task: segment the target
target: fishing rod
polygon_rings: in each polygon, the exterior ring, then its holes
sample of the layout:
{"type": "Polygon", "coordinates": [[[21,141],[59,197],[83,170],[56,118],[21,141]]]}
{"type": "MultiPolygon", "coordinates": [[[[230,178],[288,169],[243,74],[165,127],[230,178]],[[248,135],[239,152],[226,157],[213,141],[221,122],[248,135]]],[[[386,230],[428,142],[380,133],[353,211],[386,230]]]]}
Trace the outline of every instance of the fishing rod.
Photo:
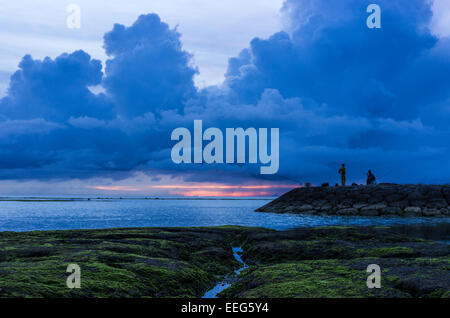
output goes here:
{"type": "Polygon", "coordinates": [[[379,176],[376,180],[378,181],[383,179],[392,174],[392,172],[395,172],[393,171],[397,169],[395,168],[392,169],[388,171],[388,172],[384,174],[380,177],[379,176]]]}

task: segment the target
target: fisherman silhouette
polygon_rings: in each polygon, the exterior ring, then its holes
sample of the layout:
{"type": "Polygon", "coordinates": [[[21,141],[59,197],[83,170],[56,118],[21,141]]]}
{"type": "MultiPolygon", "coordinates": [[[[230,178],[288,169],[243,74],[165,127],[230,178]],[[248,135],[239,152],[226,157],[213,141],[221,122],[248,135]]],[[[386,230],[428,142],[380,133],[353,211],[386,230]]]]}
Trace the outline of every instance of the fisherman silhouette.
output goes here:
{"type": "Polygon", "coordinates": [[[338,172],[341,176],[341,182],[342,186],[345,186],[346,178],[346,173],[345,164],[343,163],[341,167],[338,171],[338,172]]]}
{"type": "Polygon", "coordinates": [[[367,177],[367,185],[369,185],[374,184],[376,180],[375,175],[370,171],[372,170],[368,170],[367,177]]]}

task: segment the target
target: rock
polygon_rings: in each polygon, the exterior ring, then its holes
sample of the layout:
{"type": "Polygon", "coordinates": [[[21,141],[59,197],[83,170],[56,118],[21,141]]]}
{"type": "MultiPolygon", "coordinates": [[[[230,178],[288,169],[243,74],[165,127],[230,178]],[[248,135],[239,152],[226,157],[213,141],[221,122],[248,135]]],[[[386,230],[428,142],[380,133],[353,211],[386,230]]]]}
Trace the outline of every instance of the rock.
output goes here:
{"type": "Polygon", "coordinates": [[[423,200],[424,197],[422,193],[419,189],[416,189],[414,190],[408,194],[407,199],[414,201],[415,200],[423,200]]]}
{"type": "Polygon", "coordinates": [[[369,205],[366,203],[357,203],[353,205],[353,208],[358,209],[360,209],[369,205]]]}
{"type": "Polygon", "coordinates": [[[410,201],[409,205],[411,206],[424,207],[426,205],[426,201],[423,201],[414,200],[410,201]]]}
{"type": "Polygon", "coordinates": [[[370,209],[361,209],[360,215],[367,216],[376,216],[380,213],[379,212],[378,210],[370,209]]]}
{"type": "Polygon", "coordinates": [[[361,194],[357,196],[356,199],[357,201],[362,202],[366,202],[370,199],[370,195],[366,194],[361,194]]]}
{"type": "Polygon", "coordinates": [[[403,210],[401,208],[395,207],[386,207],[385,209],[381,210],[381,214],[384,215],[401,215],[403,214],[403,210]]]}
{"type": "Polygon", "coordinates": [[[369,205],[363,208],[362,209],[362,210],[367,209],[381,210],[386,208],[387,207],[386,204],[382,203],[378,203],[378,204],[369,205]]]}
{"type": "Polygon", "coordinates": [[[296,211],[301,212],[309,211],[314,209],[315,208],[311,205],[303,205],[301,206],[296,208],[296,211]]]}
{"type": "Polygon", "coordinates": [[[318,208],[320,209],[318,210],[323,211],[330,211],[334,208],[330,205],[324,205],[318,208]]]}
{"type": "Polygon", "coordinates": [[[435,199],[443,199],[442,190],[441,192],[441,187],[434,186],[430,186],[430,187],[423,188],[425,192],[425,196],[427,201],[435,199]]]}
{"type": "Polygon", "coordinates": [[[412,207],[406,207],[404,210],[404,216],[421,216],[422,214],[422,209],[420,207],[416,207],[410,206],[412,207]]]}
{"type": "Polygon", "coordinates": [[[341,215],[357,215],[358,213],[358,209],[352,208],[347,208],[345,209],[341,209],[336,212],[336,214],[341,215]]]}
{"type": "Polygon", "coordinates": [[[285,211],[289,211],[292,212],[296,210],[296,206],[295,205],[292,205],[285,207],[285,211]]]}
{"type": "Polygon", "coordinates": [[[337,210],[351,208],[352,206],[352,204],[344,202],[344,203],[340,204],[339,203],[336,207],[337,210]]]}
{"type": "Polygon", "coordinates": [[[422,209],[422,214],[425,216],[436,216],[441,214],[439,209],[429,208],[426,208],[422,209]]]}
{"type": "Polygon", "coordinates": [[[450,186],[445,186],[442,190],[443,197],[444,197],[448,205],[450,205],[450,186]]]}
{"type": "Polygon", "coordinates": [[[328,202],[327,200],[317,200],[311,203],[316,207],[320,207],[329,203],[328,202]]]}
{"type": "Polygon", "coordinates": [[[409,206],[409,202],[406,200],[401,200],[403,201],[399,201],[390,203],[390,206],[395,207],[397,207],[403,209],[409,206]]]}
{"type": "Polygon", "coordinates": [[[386,200],[387,203],[390,203],[400,201],[404,199],[405,197],[404,195],[395,193],[393,194],[387,195],[385,200],[386,200]]]}
{"type": "Polygon", "coordinates": [[[272,231],[255,237],[250,236],[245,243],[248,251],[246,255],[252,264],[258,264],[245,275],[241,275],[235,287],[227,289],[222,296],[227,297],[287,297],[285,286],[290,286],[288,297],[402,297],[413,298],[442,297],[450,292],[450,272],[447,268],[449,251],[448,246],[435,242],[426,242],[394,233],[389,229],[373,228],[341,229],[336,228],[320,229],[298,229],[287,232],[272,231]],[[362,279],[355,280],[355,270],[364,273],[369,263],[378,264],[382,267],[382,289],[368,289],[362,279]],[[329,283],[339,277],[338,284],[329,283]],[[308,285],[314,288],[304,288],[308,285]]]}
{"type": "Polygon", "coordinates": [[[292,190],[262,207],[256,210],[263,212],[294,213],[315,213],[347,215],[355,215],[357,210],[362,215],[389,215],[438,217],[448,215],[450,195],[450,185],[441,186],[429,185],[412,185],[378,184],[379,185],[338,187],[316,186],[297,188],[292,190]]]}
{"type": "Polygon", "coordinates": [[[447,208],[448,206],[446,200],[442,199],[433,199],[425,203],[426,207],[431,208],[447,208]]]}
{"type": "Polygon", "coordinates": [[[367,201],[368,203],[374,205],[372,204],[377,204],[379,202],[383,201],[383,197],[381,196],[374,196],[372,197],[368,200],[367,201]]]}
{"type": "Polygon", "coordinates": [[[360,209],[360,214],[366,216],[375,216],[381,214],[381,211],[385,209],[387,206],[384,204],[375,204],[373,205],[369,205],[360,209]]]}

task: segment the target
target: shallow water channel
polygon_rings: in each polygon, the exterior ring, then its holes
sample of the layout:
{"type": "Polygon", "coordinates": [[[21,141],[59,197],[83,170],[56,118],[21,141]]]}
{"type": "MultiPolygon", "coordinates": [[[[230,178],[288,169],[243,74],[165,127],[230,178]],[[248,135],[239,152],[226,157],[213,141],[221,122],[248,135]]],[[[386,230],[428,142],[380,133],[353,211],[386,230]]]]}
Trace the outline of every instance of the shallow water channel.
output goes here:
{"type": "Polygon", "coordinates": [[[235,270],[233,275],[230,275],[226,277],[220,282],[215,286],[204,294],[202,298],[217,298],[218,293],[219,293],[227,288],[231,286],[231,284],[235,281],[237,277],[241,272],[243,270],[247,268],[248,266],[242,259],[240,255],[243,251],[241,247],[232,247],[233,253],[234,258],[242,265],[239,269],[235,270]]]}

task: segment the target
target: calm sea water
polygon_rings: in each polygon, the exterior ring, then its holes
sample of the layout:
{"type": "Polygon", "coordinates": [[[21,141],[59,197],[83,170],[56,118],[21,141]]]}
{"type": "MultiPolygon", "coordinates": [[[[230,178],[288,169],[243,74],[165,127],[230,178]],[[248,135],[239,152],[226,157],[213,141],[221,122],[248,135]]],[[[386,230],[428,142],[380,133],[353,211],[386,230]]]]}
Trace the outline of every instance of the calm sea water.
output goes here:
{"type": "Polygon", "coordinates": [[[254,212],[255,209],[269,202],[267,199],[211,200],[177,200],[104,199],[100,200],[50,201],[0,201],[0,231],[60,230],[67,229],[93,229],[123,227],[159,227],[235,225],[264,227],[280,230],[298,227],[303,227],[337,225],[403,225],[407,224],[428,225],[443,223],[450,225],[450,219],[423,218],[378,217],[311,216],[254,212]]]}

